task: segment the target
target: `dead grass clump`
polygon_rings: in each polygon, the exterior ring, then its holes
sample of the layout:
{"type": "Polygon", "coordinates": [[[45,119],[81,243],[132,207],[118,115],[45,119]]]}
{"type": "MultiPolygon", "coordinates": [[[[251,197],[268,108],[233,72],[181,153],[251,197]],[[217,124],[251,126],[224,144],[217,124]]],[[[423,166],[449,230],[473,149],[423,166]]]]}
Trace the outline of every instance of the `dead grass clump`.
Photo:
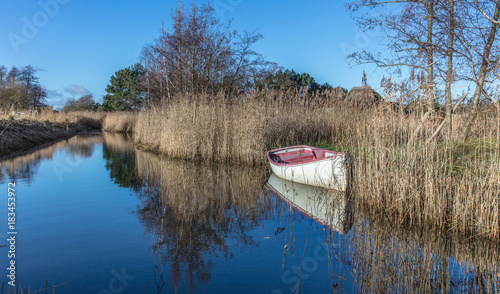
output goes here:
{"type": "Polygon", "coordinates": [[[92,129],[100,129],[103,121],[107,114],[103,112],[79,111],[77,112],[60,112],[54,111],[50,108],[44,108],[37,112],[32,112],[28,111],[15,113],[16,114],[8,113],[4,113],[0,114],[0,120],[6,120],[10,121],[19,120],[35,122],[47,123],[70,124],[79,124],[92,129]]]}
{"type": "Polygon", "coordinates": [[[121,133],[132,133],[137,119],[137,114],[132,112],[113,112],[111,113],[107,113],[103,121],[102,128],[103,131],[121,133]]]}

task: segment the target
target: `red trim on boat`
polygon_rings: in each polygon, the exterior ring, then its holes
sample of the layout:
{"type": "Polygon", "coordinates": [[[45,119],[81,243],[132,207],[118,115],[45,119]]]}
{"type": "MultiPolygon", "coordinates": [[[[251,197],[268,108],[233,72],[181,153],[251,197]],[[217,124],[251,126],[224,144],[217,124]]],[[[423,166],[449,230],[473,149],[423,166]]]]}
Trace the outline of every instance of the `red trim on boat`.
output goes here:
{"type": "Polygon", "coordinates": [[[312,147],[307,145],[296,145],[298,146],[293,146],[271,150],[267,152],[267,157],[270,163],[279,166],[287,166],[310,163],[333,158],[344,155],[344,153],[327,150],[319,148],[312,147]],[[278,154],[274,154],[279,151],[283,151],[289,149],[295,149],[297,148],[304,148],[300,150],[296,150],[288,152],[283,152],[278,154]],[[326,156],[326,152],[336,153],[333,155],[326,156]],[[304,153],[309,155],[301,156],[292,156],[299,154],[305,154],[304,153]]]}

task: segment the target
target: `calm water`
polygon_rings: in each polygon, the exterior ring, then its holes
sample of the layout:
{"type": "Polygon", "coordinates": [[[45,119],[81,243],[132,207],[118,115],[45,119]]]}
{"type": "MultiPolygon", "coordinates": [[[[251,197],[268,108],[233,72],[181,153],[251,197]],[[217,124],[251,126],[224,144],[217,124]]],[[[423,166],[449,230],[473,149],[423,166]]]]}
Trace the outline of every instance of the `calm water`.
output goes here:
{"type": "MultiPolygon", "coordinates": [[[[261,293],[443,292],[496,293],[500,287],[499,247],[482,240],[455,238],[417,228],[405,229],[354,210],[354,204],[340,193],[285,182],[271,175],[268,170],[251,169],[233,166],[205,166],[188,162],[164,159],[135,149],[128,138],[120,135],[78,136],[33,153],[0,163],[0,182],[3,193],[0,209],[7,213],[7,184],[15,181],[16,189],[16,284],[25,287],[30,283],[32,290],[45,288],[46,281],[51,285],[65,284],[56,288],[56,293],[261,293]]],[[[8,283],[9,247],[1,247],[2,281],[8,283]]],[[[0,245],[8,245],[8,224],[5,216],[0,235],[0,245]]]]}

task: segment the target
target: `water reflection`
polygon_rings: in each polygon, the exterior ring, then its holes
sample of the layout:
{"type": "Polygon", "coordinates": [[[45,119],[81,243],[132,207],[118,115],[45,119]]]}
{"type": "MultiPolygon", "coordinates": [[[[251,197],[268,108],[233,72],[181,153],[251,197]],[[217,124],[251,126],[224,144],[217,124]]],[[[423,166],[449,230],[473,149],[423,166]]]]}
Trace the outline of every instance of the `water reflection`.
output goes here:
{"type": "Polygon", "coordinates": [[[353,222],[352,204],[348,201],[345,192],[317,187],[293,182],[280,178],[273,173],[268,180],[267,187],[273,191],[277,195],[299,211],[320,223],[342,234],[347,233],[352,226],[353,222]]]}
{"type": "Polygon", "coordinates": [[[499,293],[500,287],[500,249],[498,244],[477,237],[466,238],[449,235],[442,231],[434,231],[419,227],[409,227],[397,224],[388,224],[382,216],[372,217],[360,212],[356,219],[356,224],[344,244],[350,253],[342,257],[345,262],[352,263],[352,270],[359,292],[396,293],[404,292],[427,293],[434,293],[438,292],[447,293],[499,293]]]}
{"type": "Polygon", "coordinates": [[[53,158],[54,154],[59,151],[65,151],[72,161],[92,156],[92,153],[96,144],[100,144],[102,140],[100,135],[79,135],[56,143],[47,147],[25,155],[16,157],[12,159],[8,159],[0,162],[0,182],[3,183],[8,181],[11,182],[22,180],[29,184],[36,174],[40,163],[43,160],[49,160],[53,158]]]}
{"type": "Polygon", "coordinates": [[[116,138],[106,140],[106,166],[117,184],[135,189],[141,202],[135,212],[154,241],[152,247],[160,263],[168,266],[165,272],[159,268],[158,272],[172,288],[179,289],[186,283],[191,292],[197,286],[209,284],[217,257],[231,261],[237,249],[263,246],[262,241],[252,236],[249,232],[276,217],[287,223],[287,236],[284,244],[274,254],[288,257],[283,260],[283,278],[287,272],[287,266],[294,265],[293,258],[299,258],[298,264],[312,262],[316,248],[298,248],[305,253],[292,255],[290,248],[300,241],[307,244],[307,238],[317,239],[317,235],[301,239],[297,234],[302,235],[300,224],[295,222],[296,212],[287,208],[287,204],[334,230],[324,233],[324,244],[311,243],[310,247],[328,248],[328,269],[341,268],[319,276],[332,279],[330,290],[385,293],[415,292],[419,293],[450,292],[497,293],[500,285],[499,252],[498,245],[478,239],[466,239],[449,236],[444,232],[434,232],[386,223],[383,216],[371,217],[360,210],[354,211],[344,195],[314,187],[288,182],[274,176],[267,179],[267,185],[285,201],[263,192],[266,176],[266,171],[234,166],[209,166],[183,161],[162,159],[155,155],[126,147],[116,138]]]}
{"type": "Polygon", "coordinates": [[[170,267],[168,274],[174,287],[178,287],[183,280],[192,291],[196,285],[207,284],[211,277],[211,271],[214,257],[221,256],[229,260],[233,257],[232,248],[242,248],[259,246],[259,242],[248,233],[267,219],[275,205],[273,199],[262,192],[265,176],[264,172],[241,167],[217,166],[207,166],[189,162],[173,160],[160,160],[157,156],[136,150],[137,176],[146,186],[137,194],[143,202],[137,210],[139,217],[144,223],[147,231],[156,237],[153,248],[161,257],[162,263],[168,263],[170,267]]]}
{"type": "Polygon", "coordinates": [[[139,190],[143,184],[136,175],[136,167],[135,150],[132,139],[126,135],[107,133],[103,133],[102,137],[103,143],[103,157],[106,161],[105,166],[106,170],[108,170],[110,174],[110,178],[118,185],[125,188],[130,188],[135,191],[139,190]]]}
{"type": "MultiPolygon", "coordinates": [[[[227,292],[289,293],[298,288],[305,293],[333,292],[338,291],[369,293],[407,292],[426,293],[445,292],[500,293],[500,251],[497,244],[477,238],[461,238],[420,228],[386,222],[383,215],[373,216],[346,200],[345,195],[322,189],[289,182],[268,174],[266,170],[224,165],[205,165],[177,160],[169,160],[135,149],[129,137],[105,133],[100,136],[77,136],[33,153],[0,163],[0,181],[22,180],[29,182],[42,177],[38,170],[42,160],[94,157],[93,165],[82,164],[77,170],[83,174],[101,172],[98,178],[109,184],[109,177],[113,182],[134,192],[132,208],[136,205],[133,215],[125,213],[127,220],[116,207],[126,199],[118,196],[105,206],[100,203],[113,195],[82,195],[75,206],[63,203],[64,197],[53,199],[55,195],[67,195],[73,186],[83,187],[81,183],[71,183],[69,176],[64,185],[50,185],[55,190],[37,197],[24,197],[26,202],[22,209],[26,220],[30,214],[38,216],[34,222],[41,226],[57,222],[69,226],[57,225],[65,234],[51,234],[50,239],[59,241],[51,243],[38,234],[32,239],[56,248],[61,241],[70,244],[93,242],[94,233],[71,238],[83,238],[74,243],[66,242],[75,226],[85,231],[85,222],[81,219],[99,212],[113,216],[98,225],[110,227],[99,245],[86,252],[82,248],[80,254],[96,263],[122,240],[120,256],[113,260],[135,260],[148,265],[132,273],[132,266],[126,268],[137,278],[133,283],[152,283],[152,275],[157,276],[158,288],[164,287],[160,293],[202,290],[213,291],[213,285],[232,282],[224,278],[246,267],[249,281],[244,287],[235,283],[227,292]],[[128,238],[116,239],[114,232],[132,232],[131,223],[136,224],[138,219],[143,228],[137,225],[139,240],[145,230],[144,255],[139,255],[138,244],[127,252],[128,238]],[[37,200],[53,209],[50,215],[36,213],[46,211],[35,206],[29,212],[27,202],[37,200]],[[285,201],[265,191],[265,183],[285,201]],[[122,216],[122,222],[114,223],[114,215],[122,216]],[[315,220],[299,215],[296,208],[315,220]],[[102,159],[97,147],[102,143],[102,159]],[[100,205],[82,205],[94,201],[100,205]],[[79,207],[71,213],[63,211],[79,207]],[[276,229],[286,229],[281,235],[276,229]],[[50,205],[51,199],[59,205],[50,205]],[[324,224],[333,230],[324,230],[324,224]],[[79,213],[78,220],[71,219],[79,213]],[[154,259],[154,271],[150,265],[154,259]],[[301,285],[294,288],[298,280],[301,285]]],[[[57,279],[59,268],[75,266],[70,257],[62,256],[54,270],[46,274],[51,279],[57,279]]],[[[97,280],[107,265],[105,260],[94,275],[88,274],[88,281],[97,280]]],[[[33,245],[24,249],[23,254],[37,256],[33,245]]],[[[72,268],[76,275],[82,276],[83,268],[72,268]]],[[[48,162],[40,170],[50,169],[54,162],[48,162]]],[[[108,285],[106,280],[98,285],[99,289],[108,285]]],[[[29,237],[29,228],[25,227],[24,236],[29,237]]]]}

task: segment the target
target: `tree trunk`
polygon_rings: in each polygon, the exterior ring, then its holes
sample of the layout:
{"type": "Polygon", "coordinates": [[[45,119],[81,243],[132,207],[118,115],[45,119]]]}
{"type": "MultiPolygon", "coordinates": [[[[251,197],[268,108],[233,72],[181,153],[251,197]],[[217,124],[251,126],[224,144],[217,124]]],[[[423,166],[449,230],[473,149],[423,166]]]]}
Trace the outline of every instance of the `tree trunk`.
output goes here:
{"type": "MultiPolygon", "coordinates": [[[[426,142],[427,144],[431,142],[439,133],[444,126],[447,121],[446,122],[446,119],[441,122],[441,123],[433,134],[426,142]]],[[[459,100],[450,112],[453,113],[456,109],[462,102],[468,94],[468,92],[466,92],[459,100]]]]}
{"type": "Polygon", "coordinates": [[[452,96],[451,87],[453,75],[453,61],[454,39],[455,22],[454,7],[454,0],[449,0],[449,20],[450,24],[449,31],[449,42],[447,50],[447,72],[445,86],[445,105],[446,113],[445,120],[447,124],[448,130],[448,140],[451,141],[452,139],[453,128],[452,117],[452,96]]]}
{"type": "Polygon", "coordinates": [[[470,112],[465,125],[461,138],[462,141],[464,141],[469,137],[471,129],[476,120],[479,101],[484,83],[487,74],[488,68],[488,61],[491,49],[495,40],[498,27],[498,22],[500,14],[500,2],[497,2],[494,13],[489,35],[484,49],[482,59],[482,63],[479,72],[479,76],[476,82],[476,86],[471,107],[470,112]]]}
{"type": "Polygon", "coordinates": [[[434,0],[430,0],[428,4],[427,3],[428,8],[427,23],[427,42],[426,46],[427,60],[427,87],[428,91],[427,96],[428,94],[427,101],[428,111],[432,113],[434,109],[434,102],[435,98],[434,91],[434,61],[433,34],[434,10],[435,2],[434,0]]]}

